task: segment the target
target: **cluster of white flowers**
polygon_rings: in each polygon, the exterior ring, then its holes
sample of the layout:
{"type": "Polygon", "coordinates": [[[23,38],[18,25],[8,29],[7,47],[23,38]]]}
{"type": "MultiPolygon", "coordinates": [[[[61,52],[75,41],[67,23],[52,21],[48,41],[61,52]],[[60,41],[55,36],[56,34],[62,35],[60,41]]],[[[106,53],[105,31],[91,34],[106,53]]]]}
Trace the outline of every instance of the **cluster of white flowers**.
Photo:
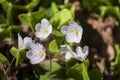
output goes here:
{"type": "MultiPolygon", "coordinates": [[[[39,43],[34,43],[36,42],[29,37],[25,37],[23,40],[19,33],[18,34],[18,42],[19,50],[25,49],[29,49],[29,50],[26,54],[27,58],[30,59],[31,64],[36,64],[44,60],[46,56],[46,51],[43,45],[39,43]]],[[[78,24],[72,21],[70,23],[69,21],[69,26],[64,26],[61,28],[61,32],[64,34],[66,34],[66,41],[69,42],[74,42],[79,43],[81,41],[82,35],[83,30],[81,26],[78,26],[78,24]]],[[[65,59],[76,58],[78,60],[85,60],[86,56],[87,58],[88,52],[88,47],[86,46],[82,49],[79,45],[76,49],[76,52],[73,52],[68,45],[61,45],[61,50],[60,48],[61,52],[67,53],[65,55],[65,59]]],[[[45,18],[41,20],[41,23],[36,24],[35,28],[36,32],[35,31],[35,36],[41,40],[43,40],[47,38],[52,32],[52,26],[47,19],[45,19],[45,18]]]]}
{"type": "Polygon", "coordinates": [[[24,49],[29,49],[29,50],[26,55],[28,59],[30,59],[31,64],[36,64],[44,60],[46,55],[45,50],[45,48],[41,45],[43,44],[36,43],[33,41],[32,40],[30,37],[25,37],[22,41],[22,38],[18,32],[18,42],[19,50],[24,49]]]}
{"type": "MultiPolygon", "coordinates": [[[[82,27],[77,24],[76,22],[72,21],[70,21],[69,24],[69,26],[63,26],[61,29],[61,33],[66,34],[66,41],[68,42],[72,42],[79,43],[81,40],[83,31],[82,27]]],[[[61,45],[61,49],[59,50],[63,53],[67,53],[65,55],[65,59],[76,58],[74,59],[81,60],[82,61],[86,59],[87,56],[89,51],[87,50],[89,50],[88,47],[89,46],[84,46],[86,47],[82,48],[79,46],[76,47],[76,52],[73,52],[68,45],[61,45]]]]}
{"type": "MultiPolygon", "coordinates": [[[[19,33],[18,32],[18,42],[19,50],[24,49],[29,49],[29,50],[26,55],[28,59],[30,59],[31,64],[36,64],[44,60],[46,56],[46,52],[45,54],[46,51],[43,45],[38,43],[34,43],[36,42],[34,41],[29,37],[25,37],[23,40],[19,33]]],[[[47,19],[45,19],[45,18],[41,20],[41,23],[36,24],[35,28],[36,30],[35,36],[41,39],[42,40],[47,38],[52,32],[52,27],[49,23],[47,19]]]]}

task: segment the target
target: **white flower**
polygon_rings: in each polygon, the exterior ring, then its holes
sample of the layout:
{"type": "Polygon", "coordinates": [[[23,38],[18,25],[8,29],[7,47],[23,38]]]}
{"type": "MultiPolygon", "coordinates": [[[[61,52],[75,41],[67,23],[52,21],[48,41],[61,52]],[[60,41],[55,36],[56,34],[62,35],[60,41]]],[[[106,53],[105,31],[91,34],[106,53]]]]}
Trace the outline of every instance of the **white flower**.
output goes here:
{"type": "Polygon", "coordinates": [[[42,44],[36,43],[32,42],[34,43],[31,43],[30,48],[31,46],[31,50],[28,51],[26,55],[29,60],[30,58],[30,63],[32,64],[36,64],[44,60],[46,56],[45,50],[46,51],[42,44]]]}
{"type": "Polygon", "coordinates": [[[81,41],[83,30],[81,26],[77,26],[79,25],[75,22],[71,21],[70,23],[69,21],[69,26],[64,26],[61,28],[61,32],[64,34],[66,34],[66,41],[69,42],[74,42],[79,43],[81,41]]]}
{"type": "Polygon", "coordinates": [[[29,49],[30,48],[29,45],[32,41],[33,40],[29,37],[25,37],[23,40],[20,34],[18,32],[18,45],[19,49],[29,49]]]}
{"type": "Polygon", "coordinates": [[[78,59],[76,60],[81,60],[81,61],[85,60],[88,55],[89,50],[88,46],[84,46],[82,49],[80,46],[77,46],[76,49],[76,54],[74,54],[74,58],[78,59]]]}
{"type": "Polygon", "coordinates": [[[44,18],[44,19],[41,20],[41,23],[36,24],[35,29],[36,31],[35,36],[43,40],[44,39],[46,39],[52,32],[52,25],[49,24],[48,20],[44,18]]]}
{"type": "Polygon", "coordinates": [[[66,45],[62,45],[60,50],[61,50],[62,53],[67,53],[65,55],[65,59],[67,59],[67,60],[71,58],[75,58],[75,59],[83,61],[84,60],[85,60],[88,54],[88,46],[84,46],[84,48],[82,48],[79,46],[76,47],[76,52],[73,52],[70,48],[70,47],[66,45]]]}
{"type": "Polygon", "coordinates": [[[71,58],[72,58],[72,53],[73,53],[69,46],[67,45],[62,45],[60,46],[61,48],[60,49],[61,53],[67,53],[65,55],[65,59],[67,59],[67,60],[71,58]]]}

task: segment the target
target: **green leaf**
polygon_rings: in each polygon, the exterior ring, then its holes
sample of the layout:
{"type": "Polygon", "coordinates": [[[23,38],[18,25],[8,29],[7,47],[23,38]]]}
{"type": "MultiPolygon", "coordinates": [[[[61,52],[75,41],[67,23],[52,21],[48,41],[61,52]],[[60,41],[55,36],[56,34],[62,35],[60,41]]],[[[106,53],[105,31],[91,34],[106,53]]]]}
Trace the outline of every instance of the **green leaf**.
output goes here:
{"type": "Polygon", "coordinates": [[[33,32],[35,31],[35,26],[39,21],[40,23],[40,21],[46,14],[46,10],[41,10],[39,11],[25,14],[20,14],[19,16],[19,20],[23,23],[29,25],[33,32]]]}
{"type": "Polygon", "coordinates": [[[57,30],[54,30],[53,33],[54,35],[59,37],[63,37],[66,36],[57,30]]]}
{"type": "Polygon", "coordinates": [[[27,9],[29,10],[34,8],[39,4],[40,0],[32,0],[32,2],[27,5],[26,6],[27,9]]]}
{"type": "Polygon", "coordinates": [[[2,23],[6,24],[7,22],[7,21],[1,14],[0,16],[0,24],[4,24],[2,23]]]}
{"type": "MultiPolygon", "coordinates": [[[[58,63],[54,62],[52,62],[52,73],[53,73],[59,70],[61,67],[58,63]]],[[[50,64],[47,65],[43,66],[42,66],[45,70],[50,71],[50,64]]]]}
{"type": "Polygon", "coordinates": [[[72,59],[67,60],[66,65],[66,69],[68,69],[76,64],[76,60],[74,58],[70,58],[72,59]]]}
{"type": "Polygon", "coordinates": [[[22,31],[22,27],[18,25],[10,25],[11,30],[14,32],[18,32],[22,31]]]}
{"type": "Polygon", "coordinates": [[[0,39],[2,39],[6,37],[10,37],[10,33],[9,35],[10,31],[7,29],[5,29],[0,27],[0,39]]]}
{"type": "Polygon", "coordinates": [[[63,25],[67,24],[67,22],[73,19],[73,16],[71,12],[67,9],[63,9],[62,11],[56,13],[50,20],[50,21],[52,24],[54,28],[59,30],[63,25]]]}
{"type": "Polygon", "coordinates": [[[69,76],[77,80],[90,80],[86,69],[84,64],[82,63],[78,65],[76,65],[68,69],[67,72],[68,76],[69,76]]]}
{"type": "Polygon", "coordinates": [[[60,13],[60,23],[58,27],[56,28],[59,29],[63,26],[61,25],[63,25],[67,23],[69,21],[73,19],[73,17],[71,13],[68,9],[63,9],[60,13]]]}
{"type": "Polygon", "coordinates": [[[10,50],[10,52],[16,59],[16,61],[15,66],[18,67],[19,63],[24,59],[26,58],[26,51],[22,50],[19,51],[19,50],[14,47],[13,46],[10,50]]]}
{"type": "Polygon", "coordinates": [[[111,71],[114,73],[112,74],[119,75],[120,73],[120,47],[117,43],[115,46],[116,56],[115,60],[112,64],[111,67],[111,71]]]}
{"type": "Polygon", "coordinates": [[[107,10],[107,7],[105,6],[100,6],[99,8],[101,12],[101,15],[103,18],[107,10]]]}
{"type": "Polygon", "coordinates": [[[0,3],[2,3],[7,0],[0,0],[0,3]]]}
{"type": "Polygon", "coordinates": [[[34,33],[34,28],[33,27],[35,26],[32,26],[31,15],[31,13],[27,13],[29,14],[21,14],[19,15],[19,19],[22,23],[26,24],[31,27],[31,28],[34,33]]]}
{"type": "Polygon", "coordinates": [[[32,16],[33,20],[33,22],[36,22],[34,24],[36,25],[39,21],[40,23],[40,20],[46,16],[47,12],[45,9],[42,9],[42,10],[35,12],[33,12],[31,16],[32,16]]]}
{"type": "Polygon", "coordinates": [[[26,58],[26,51],[22,50],[17,54],[16,59],[16,61],[15,66],[18,67],[21,61],[26,58]]]}
{"type": "Polygon", "coordinates": [[[89,59],[87,59],[82,63],[84,63],[87,70],[88,70],[89,66],[89,59]]]}
{"type": "Polygon", "coordinates": [[[57,12],[52,18],[51,16],[50,22],[54,28],[55,29],[57,29],[57,26],[59,26],[60,18],[60,12],[57,12]]]}
{"type": "Polygon", "coordinates": [[[95,79],[99,80],[103,80],[103,75],[100,71],[99,69],[93,69],[89,72],[90,80],[97,80],[95,79]]]}
{"type": "Polygon", "coordinates": [[[11,55],[15,57],[16,57],[18,51],[19,50],[14,47],[13,46],[10,50],[11,55]]]}
{"type": "Polygon", "coordinates": [[[49,80],[50,78],[50,72],[45,73],[47,74],[41,75],[40,74],[40,79],[38,80],[49,80]]]}
{"type": "Polygon", "coordinates": [[[9,65],[9,61],[8,60],[5,56],[0,53],[0,61],[5,64],[8,65],[9,65]]]}
{"type": "Polygon", "coordinates": [[[5,1],[5,3],[4,1],[2,5],[3,9],[7,12],[7,23],[9,24],[13,24],[13,15],[12,17],[13,13],[13,7],[12,3],[5,1]]]}
{"type": "Polygon", "coordinates": [[[57,6],[56,3],[52,2],[51,7],[52,10],[54,14],[59,11],[57,6]]]}
{"type": "Polygon", "coordinates": [[[32,11],[35,7],[39,4],[40,0],[32,0],[29,4],[25,5],[13,5],[13,6],[15,9],[24,10],[32,11]]]}
{"type": "Polygon", "coordinates": [[[52,40],[49,44],[49,50],[52,52],[57,52],[55,53],[59,52],[60,44],[61,46],[62,42],[61,40],[57,40],[56,39],[52,40]]]}

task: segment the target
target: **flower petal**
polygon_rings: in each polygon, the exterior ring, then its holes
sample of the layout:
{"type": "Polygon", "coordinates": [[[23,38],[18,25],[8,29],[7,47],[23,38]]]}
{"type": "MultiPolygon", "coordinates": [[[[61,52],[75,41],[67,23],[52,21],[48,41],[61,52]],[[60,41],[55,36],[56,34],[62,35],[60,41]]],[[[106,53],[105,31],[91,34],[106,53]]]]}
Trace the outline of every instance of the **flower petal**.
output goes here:
{"type": "Polygon", "coordinates": [[[39,23],[35,25],[35,29],[36,31],[40,31],[41,25],[40,23],[39,23]]]}
{"type": "Polygon", "coordinates": [[[82,49],[83,53],[84,54],[85,54],[84,58],[86,58],[88,56],[89,48],[88,46],[84,46],[83,51],[82,49]]]}
{"type": "Polygon", "coordinates": [[[77,46],[76,49],[77,54],[78,54],[82,56],[83,55],[82,48],[79,46],[77,46]]]}
{"type": "Polygon", "coordinates": [[[86,45],[83,49],[79,46],[77,46],[76,49],[77,55],[76,59],[81,60],[85,60],[88,54],[88,47],[86,45]]]}
{"type": "Polygon", "coordinates": [[[49,21],[46,19],[44,17],[41,21],[41,26],[44,27],[48,27],[49,25],[49,21]]]}
{"type": "Polygon", "coordinates": [[[61,29],[61,33],[66,34],[67,34],[69,27],[67,26],[63,26],[61,29]]]}
{"type": "Polygon", "coordinates": [[[23,45],[23,41],[21,36],[18,32],[18,44],[19,50],[23,45]]]}
{"type": "Polygon", "coordinates": [[[73,21],[69,21],[69,25],[73,27],[74,26],[78,26],[78,24],[77,23],[73,21]]]}
{"type": "Polygon", "coordinates": [[[26,49],[30,49],[30,43],[32,43],[32,39],[29,37],[25,37],[23,41],[23,47],[26,49]]]}
{"type": "Polygon", "coordinates": [[[39,63],[45,59],[46,55],[45,53],[41,59],[39,56],[38,56],[34,58],[30,59],[31,64],[35,64],[39,63]]]}
{"type": "Polygon", "coordinates": [[[67,60],[71,58],[72,56],[73,55],[69,52],[68,51],[65,55],[65,59],[67,59],[67,60]]]}
{"type": "Polygon", "coordinates": [[[36,54],[35,56],[32,50],[30,50],[26,53],[26,57],[29,59],[35,58],[36,56],[36,54]]]}
{"type": "Polygon", "coordinates": [[[76,36],[73,36],[75,35],[71,33],[67,33],[66,37],[66,41],[69,42],[76,42],[76,36]]]}
{"type": "Polygon", "coordinates": [[[30,59],[30,63],[33,64],[37,64],[41,62],[41,61],[39,57],[37,57],[33,59],[30,59]]]}
{"type": "Polygon", "coordinates": [[[52,32],[52,25],[49,25],[48,29],[47,27],[48,31],[48,37],[52,32]]]}
{"type": "Polygon", "coordinates": [[[45,33],[41,32],[35,32],[35,36],[38,38],[43,39],[47,38],[47,35],[45,33]]]}
{"type": "Polygon", "coordinates": [[[69,46],[67,45],[61,45],[60,48],[60,50],[62,53],[71,52],[71,50],[69,46]]]}

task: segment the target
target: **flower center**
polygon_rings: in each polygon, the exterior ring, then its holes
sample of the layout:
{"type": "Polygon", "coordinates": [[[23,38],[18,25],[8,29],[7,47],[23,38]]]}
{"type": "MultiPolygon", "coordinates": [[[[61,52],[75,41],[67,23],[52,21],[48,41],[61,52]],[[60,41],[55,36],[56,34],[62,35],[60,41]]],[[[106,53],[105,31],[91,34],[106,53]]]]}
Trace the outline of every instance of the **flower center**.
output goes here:
{"type": "Polygon", "coordinates": [[[78,36],[78,30],[75,28],[73,28],[72,31],[75,36],[78,36]]]}
{"type": "Polygon", "coordinates": [[[39,57],[42,58],[44,56],[44,52],[43,51],[39,51],[39,57]]]}
{"type": "Polygon", "coordinates": [[[47,34],[48,33],[48,29],[46,28],[45,28],[42,30],[44,31],[42,32],[47,34]]]}

